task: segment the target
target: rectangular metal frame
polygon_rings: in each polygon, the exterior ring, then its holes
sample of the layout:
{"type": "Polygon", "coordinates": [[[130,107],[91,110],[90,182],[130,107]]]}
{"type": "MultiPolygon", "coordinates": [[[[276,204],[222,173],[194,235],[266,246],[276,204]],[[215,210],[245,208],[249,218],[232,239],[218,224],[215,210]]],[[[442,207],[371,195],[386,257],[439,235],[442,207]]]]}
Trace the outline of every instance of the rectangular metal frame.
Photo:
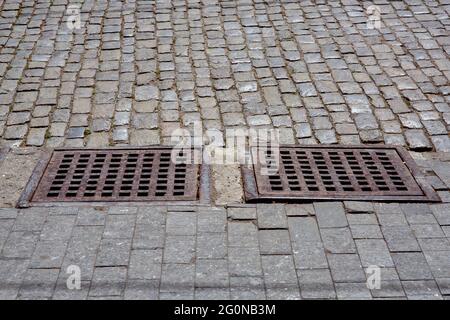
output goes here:
{"type": "Polygon", "coordinates": [[[366,149],[395,150],[401,158],[406,167],[409,171],[422,192],[422,195],[405,195],[401,196],[397,195],[392,196],[388,195],[342,195],[337,196],[323,195],[318,192],[316,196],[311,194],[311,192],[307,195],[290,195],[285,193],[277,195],[262,193],[258,185],[254,165],[246,166],[241,167],[243,178],[245,199],[249,202],[293,201],[340,200],[376,201],[417,202],[439,202],[441,201],[438,195],[428,183],[425,177],[412,158],[404,148],[397,146],[373,145],[281,145],[280,148],[295,148],[299,149],[303,148],[314,149],[340,149],[344,150],[359,149],[366,149]]]}
{"type": "MultiPolygon", "coordinates": [[[[45,172],[51,160],[54,151],[80,151],[84,152],[103,151],[109,152],[114,151],[126,151],[139,150],[141,151],[155,149],[159,150],[172,149],[172,146],[150,146],[146,147],[125,147],[103,148],[57,148],[48,152],[45,152],[38,162],[16,206],[22,208],[33,206],[73,206],[91,204],[98,206],[115,204],[113,205],[120,205],[125,204],[130,205],[130,203],[137,204],[168,205],[197,205],[208,204],[211,202],[210,185],[210,166],[203,164],[198,164],[198,192],[196,200],[145,200],[94,200],[72,201],[33,201],[33,197],[39,184],[43,178],[45,172]]],[[[201,151],[199,148],[191,148],[193,149],[201,151]]]]}

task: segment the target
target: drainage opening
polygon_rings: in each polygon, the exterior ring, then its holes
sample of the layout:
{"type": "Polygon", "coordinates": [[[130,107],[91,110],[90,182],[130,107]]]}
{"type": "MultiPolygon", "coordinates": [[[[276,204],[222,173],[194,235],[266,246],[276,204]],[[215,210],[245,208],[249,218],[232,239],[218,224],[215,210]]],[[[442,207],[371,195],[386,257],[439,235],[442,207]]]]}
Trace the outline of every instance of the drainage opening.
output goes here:
{"type": "Polygon", "coordinates": [[[86,149],[68,150],[60,149],[53,152],[31,198],[31,202],[64,202],[125,201],[159,201],[198,200],[199,178],[199,164],[192,164],[194,157],[194,149],[174,152],[172,148],[160,148],[136,149],[86,149]]]}
{"type": "Polygon", "coordinates": [[[247,200],[251,201],[266,200],[284,200],[288,199],[323,200],[334,199],[410,201],[439,201],[439,197],[426,183],[411,157],[403,148],[397,147],[375,146],[358,146],[358,147],[320,145],[316,146],[284,146],[274,150],[252,150],[252,157],[254,165],[250,168],[243,168],[244,182],[247,200]]]}

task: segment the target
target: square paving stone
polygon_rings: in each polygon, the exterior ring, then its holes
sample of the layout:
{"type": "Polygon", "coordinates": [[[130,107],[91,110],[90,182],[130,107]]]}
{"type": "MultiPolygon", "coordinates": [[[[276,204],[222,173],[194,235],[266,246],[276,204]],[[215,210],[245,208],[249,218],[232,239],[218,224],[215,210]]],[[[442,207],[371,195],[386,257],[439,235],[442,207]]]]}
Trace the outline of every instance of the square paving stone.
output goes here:
{"type": "Polygon", "coordinates": [[[329,269],[307,269],[303,270],[297,270],[298,277],[299,281],[301,294],[302,298],[307,299],[332,299],[336,298],[336,295],[333,283],[329,269]]]}
{"type": "Polygon", "coordinates": [[[266,298],[265,290],[264,285],[264,280],[260,277],[236,277],[230,276],[230,292],[232,300],[265,300],[266,298]]]}
{"type": "Polygon", "coordinates": [[[408,299],[413,300],[442,300],[442,297],[440,293],[437,285],[434,280],[421,280],[417,281],[402,281],[402,284],[408,299]]]}
{"type": "Polygon", "coordinates": [[[104,238],[132,238],[134,231],[136,216],[134,215],[107,215],[106,220],[104,234],[104,238]]]}
{"type": "Polygon", "coordinates": [[[392,257],[398,272],[399,276],[401,280],[424,280],[433,279],[432,273],[423,253],[419,252],[403,252],[401,253],[392,253],[392,257]]]}
{"type": "Polygon", "coordinates": [[[192,263],[195,258],[195,236],[167,236],[164,249],[164,263],[192,263]]]}
{"type": "Polygon", "coordinates": [[[32,255],[39,238],[39,232],[18,231],[16,232],[11,232],[8,238],[3,247],[1,254],[2,257],[13,258],[30,258],[32,255]]]}
{"type": "Polygon", "coordinates": [[[90,290],[89,292],[89,296],[118,296],[122,295],[126,285],[127,269],[124,267],[98,267],[95,268],[90,290]]]}
{"type": "Polygon", "coordinates": [[[131,239],[103,239],[100,246],[95,265],[98,266],[127,266],[129,262],[131,246],[131,239]]]}
{"type": "Polygon", "coordinates": [[[162,251],[163,250],[158,249],[154,250],[132,250],[130,258],[130,262],[128,268],[128,279],[151,280],[160,279],[161,275],[162,251]]]}
{"type": "Polygon", "coordinates": [[[373,298],[372,297],[370,291],[367,287],[366,283],[353,283],[349,282],[351,283],[336,283],[336,288],[337,298],[345,300],[345,299],[356,300],[361,299],[365,300],[373,298]]]}
{"type": "Polygon", "coordinates": [[[365,274],[362,268],[361,263],[357,254],[327,254],[328,261],[333,279],[336,282],[365,282],[366,280],[365,274]]]}
{"type": "Polygon", "coordinates": [[[228,248],[228,254],[229,268],[230,276],[261,276],[262,274],[261,260],[260,255],[259,248],[233,247],[228,248]]]}
{"type": "Polygon", "coordinates": [[[228,264],[227,260],[219,259],[198,259],[196,262],[196,266],[195,287],[225,288],[229,286],[229,281],[228,264]]]}
{"type": "Polygon", "coordinates": [[[197,212],[167,212],[166,229],[166,233],[169,235],[196,235],[197,217],[197,212]]]}
{"type": "Polygon", "coordinates": [[[261,254],[291,254],[291,248],[289,234],[287,230],[259,230],[259,236],[260,250],[261,254]]]}
{"type": "Polygon", "coordinates": [[[341,202],[315,202],[314,205],[316,213],[318,223],[320,228],[344,227],[348,226],[348,223],[345,214],[344,208],[341,202]]]}
{"type": "Polygon", "coordinates": [[[0,277],[2,280],[2,284],[0,287],[0,300],[15,300],[17,296],[22,282],[25,276],[29,264],[29,260],[23,259],[18,259],[0,258],[0,277]]]}
{"type": "Polygon", "coordinates": [[[324,228],[320,230],[325,250],[331,253],[356,253],[356,248],[351,234],[349,228],[324,228]]]}
{"type": "Polygon", "coordinates": [[[199,259],[221,259],[226,257],[227,253],[227,233],[205,233],[197,235],[197,246],[196,257],[199,259]]]}
{"type": "Polygon", "coordinates": [[[287,228],[287,223],[286,214],[284,209],[284,205],[278,204],[257,204],[258,228],[287,228]]]}
{"type": "Polygon", "coordinates": [[[28,269],[23,280],[18,297],[20,299],[41,299],[50,298],[53,294],[56,284],[59,272],[59,269],[28,269]]]}
{"type": "Polygon", "coordinates": [[[450,278],[450,250],[445,251],[425,251],[424,254],[432,273],[435,278],[450,278]]]}
{"type": "Polygon", "coordinates": [[[322,242],[312,242],[292,242],[293,255],[296,268],[299,269],[303,269],[320,268],[318,269],[328,268],[328,264],[324,248],[322,242]]]}
{"type": "Polygon", "coordinates": [[[160,295],[164,292],[170,292],[184,294],[192,293],[193,296],[194,292],[195,270],[195,264],[163,264],[162,269],[160,291],[160,295]]]}
{"type": "Polygon", "coordinates": [[[373,265],[380,267],[393,267],[394,265],[390,254],[386,244],[383,239],[361,239],[355,241],[361,261],[363,267],[367,267],[373,265]]]}
{"type": "Polygon", "coordinates": [[[36,247],[31,260],[30,265],[31,268],[60,268],[62,264],[66,251],[67,246],[67,242],[63,241],[39,241],[36,247]]]}
{"type": "Polygon", "coordinates": [[[124,300],[157,300],[159,296],[159,280],[128,280],[126,284],[124,295],[124,300]]]}
{"type": "Polygon", "coordinates": [[[396,226],[394,227],[382,227],[382,231],[389,248],[390,252],[421,251],[416,239],[410,227],[406,226],[396,226]]]}

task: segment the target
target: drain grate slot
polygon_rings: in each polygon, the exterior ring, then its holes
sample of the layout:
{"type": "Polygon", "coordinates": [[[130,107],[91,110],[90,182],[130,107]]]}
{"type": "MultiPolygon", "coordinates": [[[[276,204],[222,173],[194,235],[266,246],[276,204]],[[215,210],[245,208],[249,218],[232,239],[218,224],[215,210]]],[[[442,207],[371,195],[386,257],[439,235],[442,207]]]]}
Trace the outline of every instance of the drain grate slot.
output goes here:
{"type": "Polygon", "coordinates": [[[197,200],[198,196],[199,165],[187,163],[186,159],[194,159],[194,150],[184,150],[177,153],[177,161],[172,161],[172,148],[149,148],[147,149],[77,150],[55,150],[52,155],[31,199],[31,202],[100,201],[152,201],[197,200]]]}
{"type": "MultiPolygon", "coordinates": [[[[410,157],[402,148],[391,147],[368,147],[322,146],[283,146],[279,148],[278,171],[261,174],[265,171],[261,163],[266,163],[274,156],[270,150],[262,154],[266,157],[265,161],[254,161],[254,165],[251,169],[247,168],[243,169],[247,200],[306,199],[316,200],[321,199],[387,200],[430,201],[439,201],[438,197],[429,187],[425,185],[419,171],[410,157]]],[[[258,159],[256,154],[261,157],[260,153],[253,150],[252,155],[254,159],[258,159]]]]}

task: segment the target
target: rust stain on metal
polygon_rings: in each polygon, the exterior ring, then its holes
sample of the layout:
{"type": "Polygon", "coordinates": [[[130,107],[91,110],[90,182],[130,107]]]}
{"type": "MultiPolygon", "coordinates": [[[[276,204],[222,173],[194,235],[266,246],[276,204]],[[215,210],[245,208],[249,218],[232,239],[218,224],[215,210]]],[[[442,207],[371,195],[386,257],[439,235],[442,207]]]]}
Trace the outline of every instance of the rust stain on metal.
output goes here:
{"type": "Polygon", "coordinates": [[[151,148],[141,149],[55,150],[52,155],[32,197],[30,202],[51,202],[138,201],[154,201],[197,200],[199,184],[199,165],[180,160],[185,159],[190,150],[177,154],[178,161],[172,161],[172,148],[151,148]]]}
{"type": "MultiPolygon", "coordinates": [[[[377,200],[439,201],[439,197],[429,187],[425,185],[419,171],[410,157],[402,148],[393,147],[367,146],[354,147],[340,146],[283,146],[279,148],[278,163],[278,171],[267,174],[262,174],[264,167],[260,164],[267,162],[255,161],[252,168],[243,169],[247,200],[307,199],[314,200],[338,199],[377,200]]],[[[268,150],[266,153],[267,161],[274,157],[268,150]]],[[[255,149],[252,153],[253,158],[257,159],[255,149]]]]}

